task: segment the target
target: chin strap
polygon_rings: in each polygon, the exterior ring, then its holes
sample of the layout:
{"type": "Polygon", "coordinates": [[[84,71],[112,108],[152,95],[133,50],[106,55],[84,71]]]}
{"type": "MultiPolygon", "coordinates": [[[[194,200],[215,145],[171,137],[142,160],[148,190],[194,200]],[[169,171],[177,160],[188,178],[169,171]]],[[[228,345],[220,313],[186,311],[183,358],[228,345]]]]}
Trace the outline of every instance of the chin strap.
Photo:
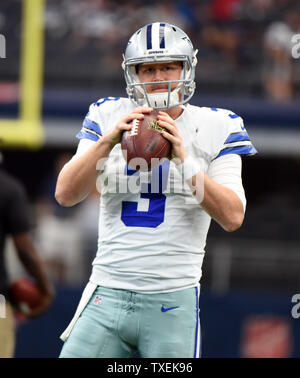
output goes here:
{"type": "Polygon", "coordinates": [[[150,107],[155,109],[158,108],[162,108],[171,107],[179,103],[179,95],[178,91],[179,89],[180,88],[176,89],[170,93],[170,97],[168,92],[156,93],[150,94],[146,94],[146,96],[144,100],[144,103],[148,105],[150,107]],[[168,104],[168,100],[169,98],[169,102],[168,104]]]}
{"type": "MultiPolygon", "coordinates": [[[[148,105],[153,108],[157,108],[166,107],[168,102],[168,93],[162,92],[164,93],[151,94],[147,94],[146,102],[148,102],[148,105]]],[[[170,97],[170,102],[171,100],[171,95],[170,97]]]]}

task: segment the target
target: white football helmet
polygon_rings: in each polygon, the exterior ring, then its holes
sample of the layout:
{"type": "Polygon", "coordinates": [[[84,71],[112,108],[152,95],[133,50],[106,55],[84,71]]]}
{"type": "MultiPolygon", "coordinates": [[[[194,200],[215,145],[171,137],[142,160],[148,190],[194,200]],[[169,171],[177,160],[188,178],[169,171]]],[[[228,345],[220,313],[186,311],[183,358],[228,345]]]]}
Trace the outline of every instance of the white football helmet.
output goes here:
{"type": "Polygon", "coordinates": [[[157,22],[144,26],[133,34],[129,41],[124,55],[122,66],[125,72],[126,88],[129,97],[137,106],[142,105],[147,105],[155,109],[166,109],[183,104],[189,101],[193,95],[195,90],[195,84],[194,80],[197,61],[196,55],[198,50],[194,50],[192,43],[187,35],[179,28],[170,24],[161,22],[157,22]],[[181,61],[183,65],[181,76],[179,80],[165,81],[158,81],[162,84],[168,83],[168,91],[148,94],[146,88],[146,84],[154,84],[149,82],[140,83],[136,69],[137,65],[147,63],[147,64],[174,61],[181,61]],[[177,83],[176,89],[171,90],[172,83],[177,83]]]}

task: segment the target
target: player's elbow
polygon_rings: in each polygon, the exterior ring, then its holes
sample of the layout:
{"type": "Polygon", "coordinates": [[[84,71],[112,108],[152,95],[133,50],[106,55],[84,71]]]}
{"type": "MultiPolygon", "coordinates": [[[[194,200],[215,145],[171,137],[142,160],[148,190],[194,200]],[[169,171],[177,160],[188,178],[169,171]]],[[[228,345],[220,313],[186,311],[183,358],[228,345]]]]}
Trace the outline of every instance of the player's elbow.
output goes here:
{"type": "Polygon", "coordinates": [[[55,193],[55,198],[56,200],[59,204],[60,205],[64,207],[70,207],[74,205],[73,201],[71,201],[71,197],[68,193],[68,192],[59,187],[57,187],[55,193]]]}
{"type": "Polygon", "coordinates": [[[223,228],[228,232],[233,232],[240,228],[242,226],[244,218],[244,213],[238,212],[235,214],[231,214],[231,215],[227,220],[225,224],[223,224],[223,228]]]}

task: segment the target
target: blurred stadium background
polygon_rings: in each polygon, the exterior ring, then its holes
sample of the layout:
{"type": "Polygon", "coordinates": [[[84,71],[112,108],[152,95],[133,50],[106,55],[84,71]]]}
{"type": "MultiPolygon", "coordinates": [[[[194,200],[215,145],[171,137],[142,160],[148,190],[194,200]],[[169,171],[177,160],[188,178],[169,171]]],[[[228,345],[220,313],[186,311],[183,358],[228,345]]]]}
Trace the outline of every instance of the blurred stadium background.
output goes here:
{"type": "MultiPolygon", "coordinates": [[[[70,320],[90,271],[90,264],[96,250],[98,199],[97,191],[81,204],[70,209],[59,208],[54,199],[54,190],[58,171],[64,162],[75,152],[77,141],[75,137],[90,103],[102,97],[126,95],[121,60],[128,38],[140,26],[157,20],[173,23],[184,29],[199,50],[196,78],[197,89],[191,103],[195,105],[228,108],[242,117],[259,155],[244,160],[243,177],[248,203],[245,223],[239,231],[229,235],[213,222],[209,235],[203,269],[201,303],[203,357],[295,357],[300,355],[300,320],[292,317],[292,296],[300,291],[300,174],[300,60],[292,57],[291,35],[300,33],[299,1],[281,0],[190,0],[159,1],[131,0],[127,2],[116,0],[11,0],[0,2],[0,34],[6,38],[6,54],[0,60],[0,134],[4,168],[25,184],[32,208],[32,219],[35,224],[34,235],[42,257],[47,263],[49,275],[57,289],[57,299],[48,314],[30,322],[18,322],[16,357],[57,357],[61,347],[59,336],[70,320]],[[39,12],[43,12],[43,23],[39,24],[39,12]]],[[[8,242],[7,260],[12,278],[23,273],[8,242]]]]}

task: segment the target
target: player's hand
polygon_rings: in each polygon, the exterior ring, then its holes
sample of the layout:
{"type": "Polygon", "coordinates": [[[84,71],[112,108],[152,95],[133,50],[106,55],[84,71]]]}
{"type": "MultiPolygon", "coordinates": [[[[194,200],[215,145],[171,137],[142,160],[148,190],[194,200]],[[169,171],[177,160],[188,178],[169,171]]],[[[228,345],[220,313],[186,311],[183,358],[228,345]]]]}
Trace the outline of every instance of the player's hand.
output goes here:
{"type": "Polygon", "coordinates": [[[178,129],[174,120],[170,116],[170,115],[163,111],[159,111],[158,116],[158,124],[166,130],[161,134],[171,142],[172,146],[171,159],[177,159],[179,164],[183,162],[188,155],[183,144],[182,137],[178,129]]]}
{"type": "Polygon", "coordinates": [[[123,132],[131,130],[132,126],[132,122],[135,118],[140,120],[144,118],[144,114],[149,114],[153,109],[147,106],[142,106],[144,107],[138,107],[133,110],[128,114],[120,119],[112,130],[106,134],[104,136],[109,143],[110,143],[113,148],[116,144],[121,142],[123,132]]]}
{"type": "Polygon", "coordinates": [[[28,315],[31,317],[39,316],[40,315],[47,311],[53,302],[53,301],[55,297],[55,292],[53,288],[51,287],[49,287],[46,292],[42,292],[42,297],[41,301],[38,306],[31,310],[30,314],[28,315]]]}

